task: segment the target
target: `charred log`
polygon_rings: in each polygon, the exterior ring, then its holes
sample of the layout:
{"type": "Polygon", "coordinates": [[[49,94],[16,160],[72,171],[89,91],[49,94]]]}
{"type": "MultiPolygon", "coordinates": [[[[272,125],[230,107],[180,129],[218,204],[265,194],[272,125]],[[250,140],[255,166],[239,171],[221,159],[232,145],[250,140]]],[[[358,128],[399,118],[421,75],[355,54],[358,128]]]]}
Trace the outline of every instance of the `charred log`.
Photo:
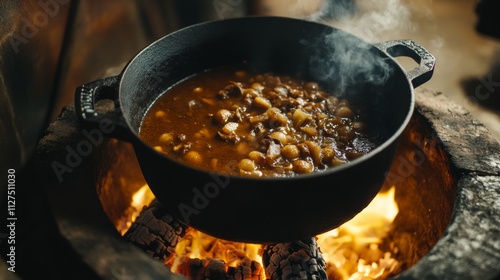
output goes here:
{"type": "Polygon", "coordinates": [[[156,200],[154,200],[148,207],[144,209],[133,223],[128,231],[125,233],[124,238],[140,248],[154,259],[167,263],[173,260],[175,249],[175,247],[179,241],[186,233],[189,228],[167,212],[161,203],[156,200]]]}
{"type": "Polygon", "coordinates": [[[315,238],[291,242],[266,245],[263,249],[263,261],[265,272],[269,280],[298,279],[305,279],[310,280],[327,279],[326,268],[326,264],[316,242],[315,238]]]}
{"type": "Polygon", "coordinates": [[[203,259],[183,257],[180,262],[176,269],[178,274],[183,275],[189,278],[194,280],[199,279],[222,279],[220,280],[228,279],[226,272],[225,264],[223,261],[216,259],[203,259]]]}
{"type": "Polygon", "coordinates": [[[249,280],[261,280],[265,279],[264,271],[262,267],[259,263],[248,258],[244,258],[238,266],[234,267],[230,266],[228,269],[228,275],[230,280],[244,280],[242,279],[249,280]]]}
{"type": "Polygon", "coordinates": [[[237,267],[227,267],[226,263],[221,260],[211,258],[203,259],[183,257],[176,268],[176,273],[186,276],[190,279],[197,280],[197,279],[202,280],[208,279],[217,280],[261,280],[265,279],[263,270],[260,264],[247,258],[245,258],[237,267]]]}

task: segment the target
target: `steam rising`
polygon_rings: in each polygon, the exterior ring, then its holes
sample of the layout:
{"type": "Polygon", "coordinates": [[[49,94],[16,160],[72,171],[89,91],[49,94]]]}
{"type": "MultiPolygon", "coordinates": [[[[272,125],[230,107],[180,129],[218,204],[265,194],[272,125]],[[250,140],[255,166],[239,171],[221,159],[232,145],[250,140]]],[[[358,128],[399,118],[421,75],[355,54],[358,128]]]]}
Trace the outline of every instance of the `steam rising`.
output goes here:
{"type": "Polygon", "coordinates": [[[323,0],[323,7],[317,12],[309,16],[309,20],[323,22],[361,38],[366,41],[372,43],[395,38],[401,39],[402,35],[414,32],[417,28],[415,24],[411,22],[411,14],[410,9],[405,2],[412,3],[404,0],[323,0]]]}
{"type": "Polygon", "coordinates": [[[404,5],[402,0],[324,0],[322,9],[309,17],[310,20],[323,22],[350,34],[346,34],[342,32],[335,32],[326,35],[323,39],[325,44],[333,50],[333,54],[326,56],[319,52],[311,61],[311,68],[315,70],[315,75],[324,81],[329,81],[337,83],[336,87],[341,94],[345,94],[347,89],[355,85],[367,83],[374,85],[384,84],[391,75],[392,71],[387,59],[383,59],[375,52],[369,50],[374,48],[350,35],[354,35],[369,43],[374,43],[396,38],[401,39],[400,32],[410,33],[415,30],[415,26],[410,21],[410,9],[404,5]]]}
{"type": "Polygon", "coordinates": [[[355,37],[343,32],[334,32],[325,36],[323,44],[326,49],[320,48],[317,54],[312,57],[310,62],[313,75],[330,87],[333,87],[339,95],[353,94],[348,90],[354,86],[361,86],[366,84],[375,85],[380,85],[386,82],[390,76],[393,68],[388,63],[388,59],[383,58],[373,51],[373,46],[365,43],[355,37]]]}
{"type": "Polygon", "coordinates": [[[403,0],[362,0],[357,2],[357,11],[351,17],[344,17],[339,20],[328,22],[333,26],[353,34],[363,39],[368,42],[373,43],[390,39],[399,39],[406,34],[413,33],[416,29],[416,25],[411,22],[411,13],[409,8],[405,5],[403,0]]]}

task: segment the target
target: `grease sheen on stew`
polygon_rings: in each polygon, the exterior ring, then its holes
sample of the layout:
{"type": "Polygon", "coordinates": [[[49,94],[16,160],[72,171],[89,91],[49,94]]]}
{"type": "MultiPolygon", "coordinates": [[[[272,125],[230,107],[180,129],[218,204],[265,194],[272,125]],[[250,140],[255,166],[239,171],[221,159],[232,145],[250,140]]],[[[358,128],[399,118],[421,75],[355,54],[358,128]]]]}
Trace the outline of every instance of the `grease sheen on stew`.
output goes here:
{"type": "Polygon", "coordinates": [[[327,93],[318,83],[272,72],[255,72],[242,67],[223,67],[199,73],[180,82],[161,95],[144,117],[139,136],[158,151],[176,160],[197,168],[214,172],[236,175],[260,177],[267,176],[292,176],[314,172],[320,172],[348,162],[367,153],[375,147],[375,142],[363,117],[362,110],[352,107],[348,100],[336,97],[334,93],[327,93]]]}

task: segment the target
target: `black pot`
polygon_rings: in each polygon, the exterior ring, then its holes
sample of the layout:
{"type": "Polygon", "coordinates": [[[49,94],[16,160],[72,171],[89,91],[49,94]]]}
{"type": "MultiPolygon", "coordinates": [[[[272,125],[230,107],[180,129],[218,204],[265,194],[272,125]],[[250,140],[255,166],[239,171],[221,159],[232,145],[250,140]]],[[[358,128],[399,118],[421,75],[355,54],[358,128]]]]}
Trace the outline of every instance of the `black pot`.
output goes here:
{"type": "Polygon", "coordinates": [[[145,179],[156,197],[179,219],[204,232],[225,239],[257,243],[289,241],[316,235],[338,226],[362,210],[378,192],[391,165],[399,137],[411,117],[414,105],[413,88],[427,81],[432,76],[435,58],[423,48],[409,40],[393,41],[373,45],[340,30],[321,24],[295,19],[272,17],[250,17],[202,23],[183,29],[168,35],[151,44],[132,59],[120,75],[92,82],[77,88],[75,102],[79,118],[84,125],[113,131],[108,135],[132,142],[145,179]],[[382,144],[371,152],[345,165],[323,172],[287,178],[252,178],[210,173],[195,169],[167,158],[142,141],[137,136],[144,116],[155,100],[171,86],[190,75],[219,66],[244,63],[264,63],[274,70],[291,73],[300,73],[323,84],[368,108],[372,126],[385,133],[382,144]],[[421,65],[406,73],[392,57],[409,55],[421,65]],[[95,102],[102,99],[115,100],[115,111],[99,114],[95,109],[95,102]]]}

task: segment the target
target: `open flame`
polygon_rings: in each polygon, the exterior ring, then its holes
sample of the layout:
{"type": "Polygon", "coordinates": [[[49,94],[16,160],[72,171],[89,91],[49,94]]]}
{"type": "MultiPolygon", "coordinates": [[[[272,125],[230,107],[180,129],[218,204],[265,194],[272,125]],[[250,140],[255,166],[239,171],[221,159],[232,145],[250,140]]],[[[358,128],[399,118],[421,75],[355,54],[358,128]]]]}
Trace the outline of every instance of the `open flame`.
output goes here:
{"type": "Polygon", "coordinates": [[[399,210],[394,198],[395,190],[394,186],[388,191],[383,193],[379,193],[369,205],[361,212],[352,219],[335,229],[317,236],[318,240],[318,245],[321,249],[324,258],[327,263],[327,274],[334,279],[352,280],[365,279],[386,279],[397,268],[398,264],[397,260],[391,257],[391,253],[380,250],[379,246],[390,229],[391,225],[399,210]],[[336,279],[330,276],[336,275],[336,279]]]}
{"type": "Polygon", "coordinates": [[[120,233],[123,236],[131,226],[143,209],[153,201],[155,197],[146,183],[137,191],[132,195],[132,200],[128,209],[126,209],[125,213],[122,218],[118,221],[116,225],[117,229],[120,233]]]}
{"type": "MultiPolygon", "coordinates": [[[[400,263],[392,256],[390,251],[384,251],[380,248],[399,210],[394,198],[395,186],[387,191],[379,193],[366,208],[352,219],[335,229],[317,236],[317,242],[327,266],[326,271],[329,279],[355,280],[386,279],[398,270],[400,263]]],[[[173,272],[182,273],[182,265],[188,260],[218,260],[225,265],[226,270],[242,266],[263,268],[262,259],[262,245],[256,244],[241,243],[223,240],[208,235],[196,230],[192,229],[177,243],[174,260],[167,264],[173,272]]],[[[128,219],[118,230],[124,234],[146,204],[148,205],[155,198],[146,184],[134,194],[129,211],[124,219],[128,219]]],[[[265,279],[263,272],[259,279],[265,279]]]]}
{"type": "MultiPolygon", "coordinates": [[[[242,243],[223,240],[208,235],[196,230],[192,230],[177,244],[176,248],[177,262],[180,257],[198,258],[202,259],[209,258],[223,260],[228,266],[235,267],[241,264],[245,258],[255,261],[262,266],[261,255],[260,250],[262,245],[258,244],[242,243]]],[[[176,262],[175,262],[172,268],[175,273],[176,262]]]]}

